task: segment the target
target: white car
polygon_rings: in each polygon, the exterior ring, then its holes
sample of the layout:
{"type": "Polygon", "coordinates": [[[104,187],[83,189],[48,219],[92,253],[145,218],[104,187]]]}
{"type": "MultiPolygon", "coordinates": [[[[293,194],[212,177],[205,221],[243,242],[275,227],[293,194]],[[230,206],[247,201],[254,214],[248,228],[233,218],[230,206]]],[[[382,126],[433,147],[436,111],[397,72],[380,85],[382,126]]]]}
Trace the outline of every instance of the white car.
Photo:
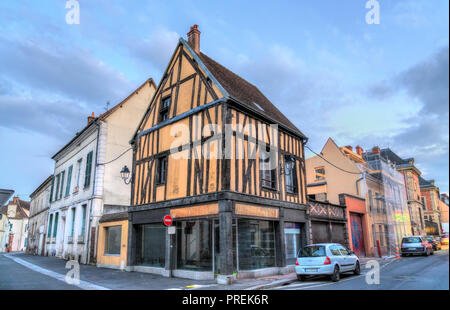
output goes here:
{"type": "Polygon", "coordinates": [[[353,252],[348,250],[340,244],[332,243],[323,243],[319,244],[313,244],[304,247],[298,252],[295,269],[298,280],[303,281],[307,275],[330,275],[333,282],[334,281],[340,281],[340,273],[352,271],[356,275],[360,275],[360,263],[358,257],[353,252]]]}

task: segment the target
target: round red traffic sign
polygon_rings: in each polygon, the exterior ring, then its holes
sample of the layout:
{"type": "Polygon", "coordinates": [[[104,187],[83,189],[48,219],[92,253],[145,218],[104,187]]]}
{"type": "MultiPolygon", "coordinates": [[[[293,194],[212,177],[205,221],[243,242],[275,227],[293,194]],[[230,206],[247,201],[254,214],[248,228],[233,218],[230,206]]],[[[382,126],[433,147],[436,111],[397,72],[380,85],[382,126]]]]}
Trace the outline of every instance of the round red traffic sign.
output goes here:
{"type": "Polygon", "coordinates": [[[171,215],[166,215],[165,217],[164,215],[163,221],[164,225],[169,226],[171,226],[173,222],[173,219],[171,215]]]}

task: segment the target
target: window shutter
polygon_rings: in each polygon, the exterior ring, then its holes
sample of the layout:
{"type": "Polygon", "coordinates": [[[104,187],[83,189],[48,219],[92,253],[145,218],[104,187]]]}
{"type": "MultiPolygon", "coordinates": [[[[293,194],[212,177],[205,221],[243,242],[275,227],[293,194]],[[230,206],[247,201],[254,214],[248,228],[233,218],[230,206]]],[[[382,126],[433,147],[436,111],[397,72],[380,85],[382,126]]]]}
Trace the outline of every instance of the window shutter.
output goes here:
{"type": "Polygon", "coordinates": [[[55,213],[55,218],[53,232],[53,237],[56,237],[57,233],[58,223],[58,217],[59,213],[55,213]]]}
{"type": "Polygon", "coordinates": [[[83,205],[82,208],[82,213],[81,226],[81,230],[80,235],[83,235],[84,237],[85,231],[86,215],[86,205],[83,205]]]}
{"type": "Polygon", "coordinates": [[[59,173],[56,177],[56,189],[54,199],[55,201],[58,200],[58,196],[60,183],[60,175],[59,173]]]}
{"type": "Polygon", "coordinates": [[[64,183],[65,175],[65,171],[63,171],[61,175],[61,185],[59,195],[59,199],[61,199],[63,195],[64,183]]]}
{"type": "Polygon", "coordinates": [[[50,237],[51,235],[51,231],[53,219],[53,214],[50,214],[49,222],[48,226],[49,224],[48,228],[47,237],[50,237]]]}
{"type": "Polygon", "coordinates": [[[92,159],[93,151],[92,151],[88,153],[87,158],[86,167],[85,180],[84,187],[88,187],[90,185],[90,181],[92,164],[92,159]]]}
{"type": "Polygon", "coordinates": [[[52,200],[54,185],[54,176],[52,176],[52,180],[50,194],[49,202],[50,202],[51,204],[52,200]]]}
{"type": "Polygon", "coordinates": [[[67,183],[65,194],[66,197],[69,196],[70,192],[71,180],[72,175],[73,165],[71,165],[68,170],[67,183]]]}

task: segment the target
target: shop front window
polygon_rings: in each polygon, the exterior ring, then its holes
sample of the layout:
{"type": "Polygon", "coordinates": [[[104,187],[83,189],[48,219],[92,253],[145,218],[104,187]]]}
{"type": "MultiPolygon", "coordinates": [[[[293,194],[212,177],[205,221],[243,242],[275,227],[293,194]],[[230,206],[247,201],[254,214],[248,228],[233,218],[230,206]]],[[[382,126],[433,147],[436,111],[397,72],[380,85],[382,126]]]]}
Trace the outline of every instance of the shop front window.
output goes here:
{"type": "Polygon", "coordinates": [[[120,255],[121,240],[121,236],[122,226],[111,226],[105,228],[105,253],[103,254],[110,255],[120,255]]]}
{"type": "Polygon", "coordinates": [[[192,221],[182,221],[176,223],[177,233],[177,269],[183,269],[203,271],[213,271],[213,266],[212,262],[213,258],[213,248],[212,244],[213,238],[213,220],[194,220],[192,221]]]}
{"type": "Polygon", "coordinates": [[[166,238],[166,227],[162,224],[158,223],[154,224],[137,225],[136,230],[136,243],[137,247],[136,258],[136,263],[140,265],[156,267],[165,267],[165,260],[166,238]]]}
{"type": "Polygon", "coordinates": [[[247,220],[243,219],[238,219],[238,248],[239,270],[248,270],[272,267],[276,266],[275,259],[275,234],[274,223],[270,221],[247,220]]]}
{"type": "Polygon", "coordinates": [[[289,265],[295,264],[298,252],[301,247],[301,231],[299,223],[290,223],[286,222],[284,230],[285,236],[286,258],[286,264],[289,265]]]}

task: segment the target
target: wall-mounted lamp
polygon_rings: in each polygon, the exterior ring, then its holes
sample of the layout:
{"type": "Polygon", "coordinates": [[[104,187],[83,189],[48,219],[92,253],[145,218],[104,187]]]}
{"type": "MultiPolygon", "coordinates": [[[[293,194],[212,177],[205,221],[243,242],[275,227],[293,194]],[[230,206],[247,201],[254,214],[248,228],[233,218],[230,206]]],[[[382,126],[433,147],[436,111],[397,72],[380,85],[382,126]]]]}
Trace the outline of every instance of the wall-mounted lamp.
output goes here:
{"type": "Polygon", "coordinates": [[[128,167],[125,165],[120,172],[121,176],[121,177],[123,180],[125,184],[129,184],[131,181],[130,175],[130,171],[128,167]]]}

